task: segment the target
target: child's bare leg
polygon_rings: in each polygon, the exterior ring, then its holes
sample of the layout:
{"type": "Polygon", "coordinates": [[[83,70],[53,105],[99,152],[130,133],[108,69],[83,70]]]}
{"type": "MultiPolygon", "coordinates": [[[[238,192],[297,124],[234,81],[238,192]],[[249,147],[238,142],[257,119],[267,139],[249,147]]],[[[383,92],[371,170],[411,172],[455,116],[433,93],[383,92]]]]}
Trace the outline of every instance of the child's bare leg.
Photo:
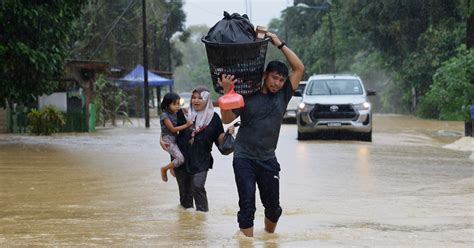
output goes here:
{"type": "MultiPolygon", "coordinates": [[[[168,181],[167,172],[167,171],[171,169],[173,164],[171,163],[165,166],[161,167],[161,176],[163,181],[166,182],[168,181]]],[[[173,171],[172,174],[174,173],[173,171]]]]}

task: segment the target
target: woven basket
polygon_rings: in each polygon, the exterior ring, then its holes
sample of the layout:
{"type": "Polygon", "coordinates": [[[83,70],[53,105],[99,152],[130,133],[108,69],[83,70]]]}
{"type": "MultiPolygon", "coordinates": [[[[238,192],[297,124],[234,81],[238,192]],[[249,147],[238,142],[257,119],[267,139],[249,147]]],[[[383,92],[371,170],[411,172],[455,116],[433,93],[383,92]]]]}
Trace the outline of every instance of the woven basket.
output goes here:
{"type": "Polygon", "coordinates": [[[260,90],[264,69],[266,54],[269,38],[250,43],[216,43],[207,41],[203,37],[202,41],[205,45],[208,59],[209,67],[214,88],[217,93],[223,94],[223,90],[217,81],[221,74],[232,74],[239,80],[235,83],[234,88],[235,92],[244,95],[251,94],[260,90]]]}

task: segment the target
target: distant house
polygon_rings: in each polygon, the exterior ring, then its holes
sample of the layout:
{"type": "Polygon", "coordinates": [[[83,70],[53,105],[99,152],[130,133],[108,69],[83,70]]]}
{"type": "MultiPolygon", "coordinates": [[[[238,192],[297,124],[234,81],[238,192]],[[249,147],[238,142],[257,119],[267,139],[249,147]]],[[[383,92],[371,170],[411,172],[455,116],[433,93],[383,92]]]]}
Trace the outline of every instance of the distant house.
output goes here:
{"type": "MultiPolygon", "coordinates": [[[[109,65],[107,62],[86,60],[68,60],[65,68],[65,72],[62,81],[63,92],[57,92],[50,97],[55,99],[59,104],[58,108],[66,110],[66,131],[72,131],[76,132],[81,131],[91,131],[95,130],[95,116],[93,116],[95,112],[95,97],[94,86],[97,74],[101,73],[105,74],[109,74],[109,65]]],[[[42,99],[42,101],[46,101],[49,99],[42,99]]]]}
{"type": "MultiPolygon", "coordinates": [[[[100,73],[109,74],[109,63],[100,61],[70,60],[66,63],[63,76],[59,81],[59,85],[55,92],[49,95],[38,96],[38,108],[41,109],[48,105],[56,106],[61,112],[65,113],[66,120],[66,124],[62,131],[69,132],[85,132],[95,130],[95,114],[90,114],[90,110],[95,111],[95,105],[93,104],[95,100],[94,86],[96,79],[96,75],[100,73]]],[[[0,132],[26,132],[26,116],[29,111],[29,109],[23,107],[19,110],[14,107],[10,111],[6,111],[0,108],[0,132]]]]}

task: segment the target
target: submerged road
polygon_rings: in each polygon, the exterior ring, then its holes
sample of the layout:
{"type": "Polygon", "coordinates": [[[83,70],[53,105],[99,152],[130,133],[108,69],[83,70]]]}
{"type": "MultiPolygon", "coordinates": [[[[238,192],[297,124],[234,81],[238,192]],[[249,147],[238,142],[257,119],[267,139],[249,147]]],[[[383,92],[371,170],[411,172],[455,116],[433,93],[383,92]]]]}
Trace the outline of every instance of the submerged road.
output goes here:
{"type": "Polygon", "coordinates": [[[460,137],[447,137],[443,133],[462,132],[463,123],[420,120],[412,117],[391,115],[375,115],[373,142],[363,142],[352,140],[321,140],[297,141],[295,124],[283,124],[277,154],[281,167],[281,201],[283,212],[276,234],[266,234],[263,230],[263,210],[261,204],[257,204],[255,238],[249,239],[239,234],[236,221],[237,197],[232,168],[232,156],[222,156],[214,149],[215,168],[210,171],[206,185],[210,207],[210,212],[205,214],[179,208],[177,185],[173,178],[167,183],[161,182],[159,169],[170,158],[159,146],[158,139],[160,134],[158,120],[152,118],[152,127],[146,130],[142,122],[134,121],[135,125],[100,129],[94,134],[61,134],[48,137],[38,137],[26,135],[0,135],[0,246],[114,246],[215,247],[242,246],[246,247],[383,246],[432,247],[474,247],[474,162],[469,157],[471,152],[443,148],[460,137]]]}

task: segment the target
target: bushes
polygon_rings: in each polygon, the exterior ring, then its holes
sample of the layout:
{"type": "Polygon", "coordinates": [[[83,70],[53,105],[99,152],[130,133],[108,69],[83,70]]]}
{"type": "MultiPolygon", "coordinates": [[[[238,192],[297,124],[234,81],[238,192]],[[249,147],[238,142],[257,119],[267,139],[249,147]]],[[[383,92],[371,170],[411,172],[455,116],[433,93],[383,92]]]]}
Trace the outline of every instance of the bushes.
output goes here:
{"type": "Polygon", "coordinates": [[[474,49],[466,50],[463,44],[458,50],[458,55],[445,62],[436,72],[433,77],[433,82],[427,94],[422,99],[417,113],[423,117],[441,119],[444,120],[470,120],[470,107],[473,103],[474,95],[474,49]]]}
{"type": "Polygon", "coordinates": [[[27,116],[28,124],[28,128],[31,133],[38,135],[49,135],[56,132],[60,131],[62,126],[64,126],[65,122],[64,116],[58,109],[53,106],[47,106],[41,111],[36,110],[38,109],[33,109],[27,116]]]}

